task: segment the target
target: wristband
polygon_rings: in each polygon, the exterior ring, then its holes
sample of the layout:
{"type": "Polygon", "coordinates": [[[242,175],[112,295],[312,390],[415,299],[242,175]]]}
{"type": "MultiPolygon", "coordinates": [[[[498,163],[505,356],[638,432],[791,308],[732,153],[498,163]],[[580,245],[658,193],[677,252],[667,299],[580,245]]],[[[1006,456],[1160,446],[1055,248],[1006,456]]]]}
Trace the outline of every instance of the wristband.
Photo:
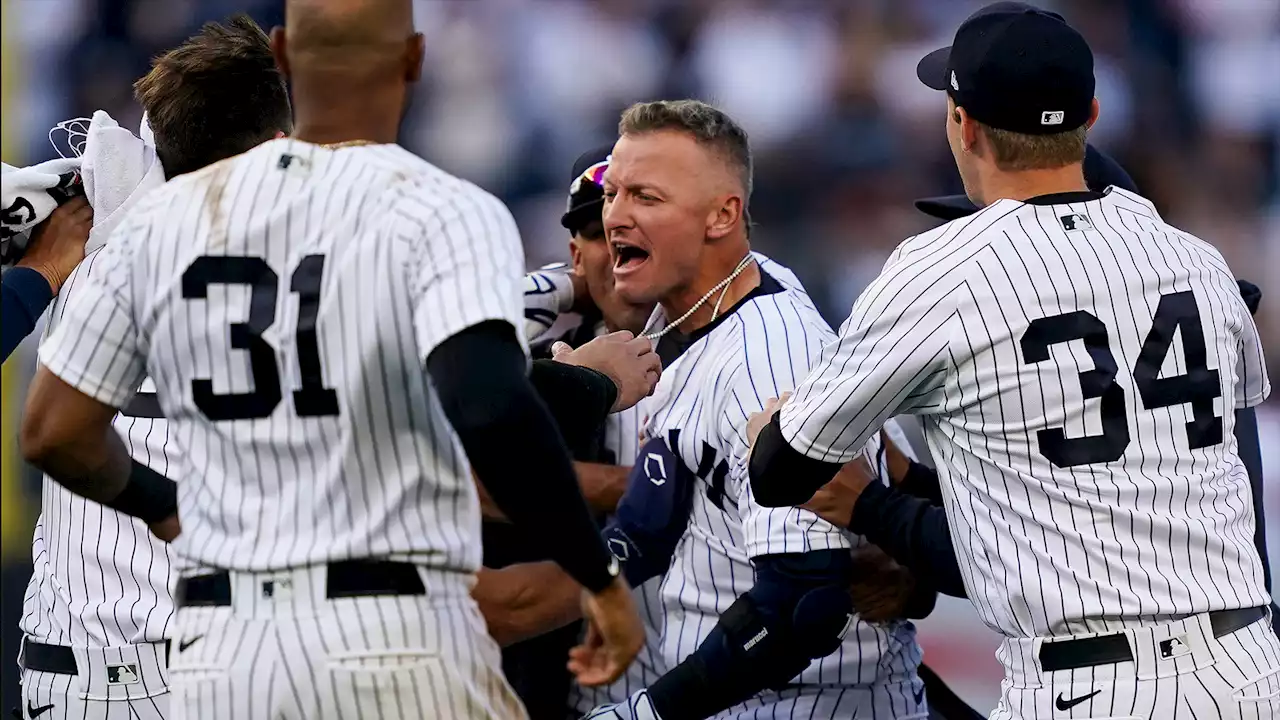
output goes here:
{"type": "Polygon", "coordinates": [[[125,486],[117,496],[103,505],[121,513],[136,517],[149,524],[156,523],[177,514],[176,483],[133,459],[129,478],[125,486]]]}

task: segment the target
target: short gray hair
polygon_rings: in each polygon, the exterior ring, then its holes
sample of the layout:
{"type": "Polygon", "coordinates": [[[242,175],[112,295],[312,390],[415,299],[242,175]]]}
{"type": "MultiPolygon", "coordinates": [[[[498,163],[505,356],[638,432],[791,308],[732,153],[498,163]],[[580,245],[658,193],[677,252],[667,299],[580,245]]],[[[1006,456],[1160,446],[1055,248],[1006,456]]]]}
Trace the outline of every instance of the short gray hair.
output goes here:
{"type": "Polygon", "coordinates": [[[720,155],[738,173],[744,192],[744,203],[751,195],[753,183],[753,163],[747,132],[724,112],[706,103],[696,100],[687,99],[673,101],[665,100],[633,104],[622,113],[618,128],[619,136],[669,130],[687,133],[698,143],[720,155]]]}

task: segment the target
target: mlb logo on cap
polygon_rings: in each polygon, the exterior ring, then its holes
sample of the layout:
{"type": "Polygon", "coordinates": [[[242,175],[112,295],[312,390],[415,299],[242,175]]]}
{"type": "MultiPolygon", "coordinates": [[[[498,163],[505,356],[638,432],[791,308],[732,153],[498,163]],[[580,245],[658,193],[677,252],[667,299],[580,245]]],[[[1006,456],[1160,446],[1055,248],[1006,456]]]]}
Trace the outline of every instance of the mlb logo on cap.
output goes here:
{"type": "Polygon", "coordinates": [[[1059,125],[1063,124],[1065,117],[1065,111],[1044,111],[1041,116],[1041,124],[1046,126],[1053,125],[1059,125]]]}

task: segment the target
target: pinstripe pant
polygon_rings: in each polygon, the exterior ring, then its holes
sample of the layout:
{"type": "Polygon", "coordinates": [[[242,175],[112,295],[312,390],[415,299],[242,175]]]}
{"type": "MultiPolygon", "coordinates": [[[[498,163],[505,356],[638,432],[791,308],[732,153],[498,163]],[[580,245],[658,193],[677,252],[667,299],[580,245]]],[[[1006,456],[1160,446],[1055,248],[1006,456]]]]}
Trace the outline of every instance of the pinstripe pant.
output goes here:
{"type": "Polygon", "coordinates": [[[232,606],[179,608],[170,677],[175,719],[202,720],[419,720],[427,717],[454,720],[522,720],[527,715],[501,673],[499,650],[491,639],[463,575],[423,570],[430,595],[328,599],[324,595],[323,570],[311,569],[268,574],[232,573],[232,606]],[[273,580],[274,595],[265,598],[260,588],[265,579],[273,580]]]}
{"type": "Polygon", "coordinates": [[[20,717],[29,720],[167,720],[170,702],[170,693],[130,700],[92,700],[84,698],[79,679],[74,675],[23,670],[21,681],[21,694],[20,717]]]}
{"type": "Polygon", "coordinates": [[[1006,640],[998,653],[1007,670],[999,706],[990,714],[993,720],[1072,718],[1099,720],[1153,719],[1158,720],[1273,720],[1280,717],[1280,643],[1267,618],[1220,638],[1214,638],[1205,614],[1163,625],[1126,631],[1134,661],[1052,672],[1040,672],[1037,659],[1041,640],[1006,640]],[[1178,640],[1176,646],[1167,644],[1171,638],[1178,640]]]}

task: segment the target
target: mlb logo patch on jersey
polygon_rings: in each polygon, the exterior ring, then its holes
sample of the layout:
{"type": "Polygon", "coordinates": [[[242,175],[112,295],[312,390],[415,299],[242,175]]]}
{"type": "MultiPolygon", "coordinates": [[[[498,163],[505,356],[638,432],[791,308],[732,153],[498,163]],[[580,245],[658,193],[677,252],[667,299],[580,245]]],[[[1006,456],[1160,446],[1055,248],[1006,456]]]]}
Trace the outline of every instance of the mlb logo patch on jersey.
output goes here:
{"type": "Polygon", "coordinates": [[[123,664],[119,665],[107,665],[107,681],[109,685],[128,684],[133,684],[139,682],[137,666],[132,664],[123,664]]]}
{"type": "Polygon", "coordinates": [[[1070,214],[1059,217],[1060,221],[1065,231],[1080,231],[1094,229],[1090,220],[1085,214],[1070,214]]]}

